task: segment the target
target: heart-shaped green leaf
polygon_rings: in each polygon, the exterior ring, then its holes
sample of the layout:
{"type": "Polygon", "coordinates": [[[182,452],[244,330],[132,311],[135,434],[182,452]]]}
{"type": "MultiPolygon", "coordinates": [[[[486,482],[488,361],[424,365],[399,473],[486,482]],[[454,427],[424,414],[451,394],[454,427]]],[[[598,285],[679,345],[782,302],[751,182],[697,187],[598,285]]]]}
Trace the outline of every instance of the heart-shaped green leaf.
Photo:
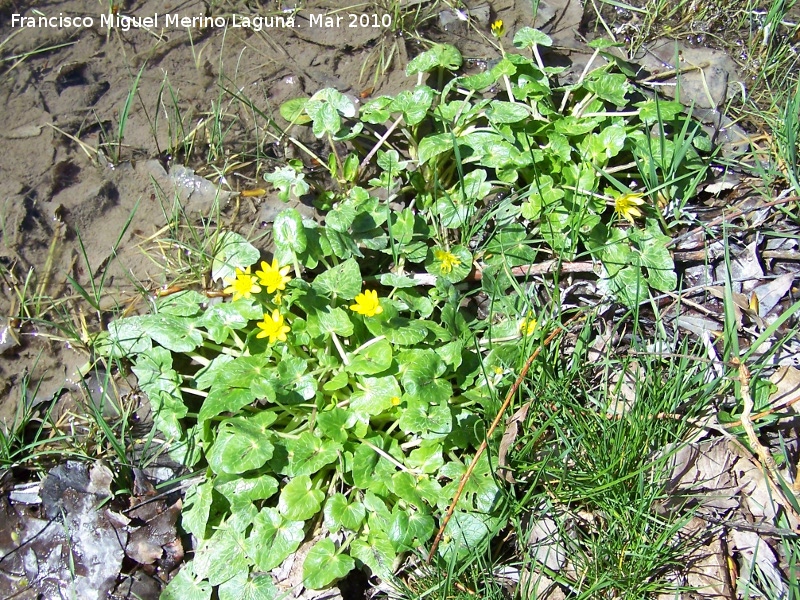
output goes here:
{"type": "Polygon", "coordinates": [[[303,475],[294,478],[281,490],[278,506],[279,512],[291,521],[304,521],[311,518],[319,512],[324,495],[322,491],[313,487],[310,477],[303,475]]]}
{"type": "Polygon", "coordinates": [[[303,564],[303,584],[310,589],[321,589],[346,575],[354,568],[355,564],[351,557],[337,552],[333,540],[325,538],[315,544],[309,552],[303,564]]]}

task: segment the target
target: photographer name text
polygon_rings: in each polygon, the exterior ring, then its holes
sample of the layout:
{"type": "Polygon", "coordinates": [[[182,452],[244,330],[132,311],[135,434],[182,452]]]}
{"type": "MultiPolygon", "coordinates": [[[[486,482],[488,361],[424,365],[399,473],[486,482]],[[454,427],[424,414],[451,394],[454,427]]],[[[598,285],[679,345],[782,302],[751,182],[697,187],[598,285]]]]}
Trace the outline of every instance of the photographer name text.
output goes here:
{"type": "Polygon", "coordinates": [[[387,14],[349,13],[341,14],[311,13],[306,16],[299,17],[294,14],[288,15],[258,16],[234,14],[228,17],[195,15],[189,16],[172,13],[162,14],[156,13],[146,16],[133,16],[117,14],[104,14],[97,16],[76,16],[60,13],[56,16],[48,16],[41,14],[31,16],[16,14],[11,14],[11,27],[18,28],[89,29],[98,24],[100,28],[127,31],[134,29],[180,29],[239,28],[250,29],[257,32],[265,29],[294,28],[300,19],[307,21],[308,27],[321,29],[334,28],[387,28],[391,26],[391,15],[387,14]]]}

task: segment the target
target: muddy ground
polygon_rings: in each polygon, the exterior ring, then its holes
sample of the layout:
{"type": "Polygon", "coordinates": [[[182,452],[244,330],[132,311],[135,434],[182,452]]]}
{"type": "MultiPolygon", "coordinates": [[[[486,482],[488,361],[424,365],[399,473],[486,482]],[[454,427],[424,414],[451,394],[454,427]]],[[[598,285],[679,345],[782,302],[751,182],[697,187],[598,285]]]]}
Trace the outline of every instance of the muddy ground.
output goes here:
{"type": "MultiPolygon", "coordinates": [[[[402,72],[406,62],[425,47],[416,37],[455,44],[463,52],[467,69],[480,70],[499,56],[488,40],[490,22],[502,17],[509,39],[522,26],[538,26],[553,38],[554,46],[544,59],[550,64],[568,66],[561,81],[577,78],[589,57],[584,41],[596,34],[579,1],[540,2],[535,23],[528,1],[466,2],[467,10],[432,2],[399,2],[408,15],[418,10],[417,30],[402,33],[374,26],[349,27],[353,14],[371,24],[388,14],[382,1],[335,13],[338,4],[317,2],[295,6],[270,0],[261,4],[209,4],[193,0],[161,2],[149,0],[113,5],[119,15],[143,17],[159,14],[158,25],[125,30],[101,26],[110,6],[92,0],[72,0],[32,4],[0,1],[0,343],[0,426],[9,427],[20,408],[59,399],[59,412],[80,412],[79,370],[90,358],[80,337],[97,331],[116,309],[134,311],[146,308],[141,292],[168,286],[152,236],[164,229],[176,198],[193,222],[200,222],[220,197],[225,223],[249,237],[256,233],[281,204],[273,195],[248,200],[236,198],[236,191],[265,186],[259,175],[292,154],[258,113],[281,120],[276,111],[283,101],[331,86],[356,99],[396,92],[411,84],[402,72]],[[261,31],[235,27],[184,28],[166,23],[167,14],[180,17],[221,16],[229,21],[255,15],[294,18],[294,27],[278,25],[261,31]],[[18,26],[14,16],[90,17],[94,25],[80,28],[18,26]],[[394,53],[393,66],[375,80],[372,65],[381,48],[394,53]],[[221,106],[223,138],[217,146],[210,120],[215,105],[221,106]],[[334,20],[312,28],[310,16],[344,15],[337,28],[334,20]],[[129,92],[135,88],[121,143],[116,143],[129,92]],[[79,293],[79,285],[90,292],[103,281],[92,306],[79,293]],[[231,99],[231,91],[250,100],[257,111],[231,99]],[[260,151],[260,166],[238,153],[260,151]],[[194,152],[187,156],[185,141],[193,130],[194,152]],[[184,162],[198,174],[181,168],[184,162]]],[[[686,80],[682,93],[712,113],[726,98],[737,75],[734,63],[722,52],[683,44],[683,61],[707,64],[706,86],[686,80]]],[[[673,40],[653,43],[642,56],[649,71],[670,69],[676,47],[673,40]]],[[[733,145],[743,141],[730,130],[733,145]]]]}

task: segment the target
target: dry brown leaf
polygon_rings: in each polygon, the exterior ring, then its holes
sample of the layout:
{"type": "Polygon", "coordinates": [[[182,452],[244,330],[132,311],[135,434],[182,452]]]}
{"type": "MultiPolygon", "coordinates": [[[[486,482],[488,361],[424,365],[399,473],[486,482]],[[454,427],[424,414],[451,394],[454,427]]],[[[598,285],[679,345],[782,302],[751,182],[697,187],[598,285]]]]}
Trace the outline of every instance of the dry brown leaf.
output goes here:
{"type": "Polygon", "coordinates": [[[721,437],[694,444],[689,444],[681,448],[672,458],[672,476],[668,485],[669,493],[683,496],[690,493],[704,508],[720,511],[735,509],[740,506],[739,492],[740,488],[732,473],[732,468],[738,457],[732,453],[727,441],[721,437]]]}
{"type": "Polygon", "coordinates": [[[510,418],[500,443],[498,453],[498,472],[500,477],[511,483],[516,483],[513,475],[507,465],[507,455],[509,450],[513,445],[519,433],[520,426],[525,420],[531,405],[530,401],[519,408],[510,418]]]}
{"type": "Polygon", "coordinates": [[[608,397],[610,401],[605,413],[609,418],[621,416],[627,414],[632,408],[636,400],[636,382],[643,378],[643,371],[638,361],[632,361],[626,365],[625,371],[615,371],[611,374],[609,384],[608,397]]]}
{"type": "Polygon", "coordinates": [[[531,530],[528,542],[532,557],[536,562],[545,566],[552,571],[557,572],[565,567],[567,560],[567,549],[561,538],[561,531],[554,520],[546,517],[538,520],[532,524],[531,530]]]}
{"type": "MultiPolygon", "coordinates": [[[[735,292],[741,292],[748,295],[755,285],[755,281],[762,279],[764,275],[759,259],[756,253],[758,241],[756,240],[744,248],[730,263],[730,276],[732,283],[735,292]]],[[[716,278],[723,281],[727,276],[725,263],[723,262],[717,268],[716,278]]]]}
{"type": "Polygon", "coordinates": [[[791,287],[796,276],[796,273],[786,273],[766,283],[756,287],[753,291],[757,296],[759,306],[758,311],[759,317],[765,317],[784,297],[791,287]]]}
{"type": "MultiPolygon", "coordinates": [[[[724,544],[719,535],[713,534],[705,544],[697,545],[686,558],[688,569],[686,573],[686,585],[694,589],[698,597],[711,599],[720,598],[729,599],[733,597],[733,593],[724,544]]],[[[682,532],[691,538],[695,538],[700,535],[707,526],[703,519],[695,517],[683,527],[682,532]]]]}
{"type": "Polygon", "coordinates": [[[795,412],[800,412],[797,402],[800,397],[800,370],[792,366],[782,366],[777,369],[770,378],[769,381],[776,386],[777,390],[770,398],[769,403],[773,409],[777,409],[792,406],[795,412]]]}
{"type": "Polygon", "coordinates": [[[768,580],[776,598],[785,598],[787,592],[785,583],[777,566],[777,558],[769,545],[756,532],[741,530],[733,530],[730,535],[739,555],[739,566],[740,572],[738,592],[744,597],[754,597],[754,590],[745,584],[759,579],[753,574],[753,567],[757,567],[764,578],[768,580]]]}
{"type": "MultiPolygon", "coordinates": [[[[732,297],[737,330],[740,330],[742,326],[742,316],[744,312],[751,318],[758,321],[759,326],[763,327],[763,323],[760,319],[756,311],[751,308],[750,299],[747,295],[741,293],[733,292],[732,297]]],[[[712,295],[722,300],[725,300],[725,288],[722,286],[707,286],[705,289],[712,295]]]]}
{"type": "Polygon", "coordinates": [[[704,333],[715,333],[721,331],[722,327],[720,323],[704,317],[688,315],[681,315],[676,318],[676,322],[678,326],[683,328],[700,337],[704,333]]]}

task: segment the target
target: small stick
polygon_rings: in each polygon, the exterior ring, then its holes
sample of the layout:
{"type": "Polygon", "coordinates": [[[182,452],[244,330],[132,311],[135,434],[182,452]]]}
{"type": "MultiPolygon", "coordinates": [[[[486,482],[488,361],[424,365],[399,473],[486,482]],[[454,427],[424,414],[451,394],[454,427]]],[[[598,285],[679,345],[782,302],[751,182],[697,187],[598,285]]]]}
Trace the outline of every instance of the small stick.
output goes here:
{"type": "Polygon", "coordinates": [[[784,509],[799,521],[800,517],[792,507],[792,499],[788,498],[780,483],[783,479],[775,461],[769,451],[760,441],[755,432],[752,421],[752,412],[754,405],[750,391],[750,372],[746,365],[737,359],[733,359],[733,363],[738,365],[741,397],[743,401],[743,409],[740,417],[741,423],[751,447],[762,467],[766,469],[765,479],[768,484],[783,501],[784,509]]]}
{"type": "Polygon", "coordinates": [[[380,137],[375,145],[372,149],[362,161],[359,166],[359,172],[362,171],[383,144],[389,137],[403,119],[402,113],[389,127],[385,133],[380,137]]]}
{"type": "Polygon", "coordinates": [[[479,459],[488,446],[488,441],[498,426],[501,420],[533,362],[539,355],[542,348],[547,346],[559,333],[563,331],[563,326],[557,326],[547,337],[541,345],[537,347],[526,361],[519,375],[509,391],[504,401],[470,464],[461,479],[455,495],[448,509],[436,536],[426,561],[429,565],[438,547],[446,527],[453,515],[457,504],[468,480],[475,468],[479,459]]]}

